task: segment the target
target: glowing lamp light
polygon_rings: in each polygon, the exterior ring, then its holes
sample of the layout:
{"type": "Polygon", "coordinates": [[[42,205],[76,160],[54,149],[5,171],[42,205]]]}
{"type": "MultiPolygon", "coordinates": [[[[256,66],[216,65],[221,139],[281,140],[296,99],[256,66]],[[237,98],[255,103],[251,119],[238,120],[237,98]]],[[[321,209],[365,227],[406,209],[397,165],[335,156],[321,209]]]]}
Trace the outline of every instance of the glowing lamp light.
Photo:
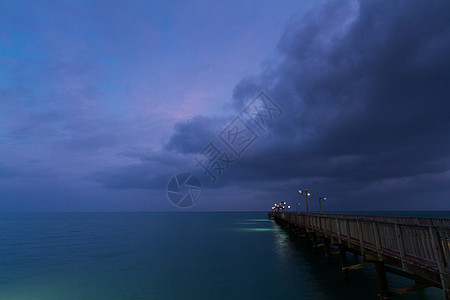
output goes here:
{"type": "Polygon", "coordinates": [[[305,189],[299,189],[298,191],[300,195],[301,195],[305,194],[306,198],[306,211],[309,215],[308,197],[312,195],[307,191],[309,190],[305,189]]]}
{"type": "Polygon", "coordinates": [[[322,201],[326,201],[328,199],[325,197],[319,197],[319,205],[321,215],[322,213],[322,201]]]}
{"type": "Polygon", "coordinates": [[[309,196],[312,195],[308,192],[306,191],[308,190],[298,190],[299,194],[301,195],[304,193],[302,192],[307,192],[308,197],[309,196]]]}

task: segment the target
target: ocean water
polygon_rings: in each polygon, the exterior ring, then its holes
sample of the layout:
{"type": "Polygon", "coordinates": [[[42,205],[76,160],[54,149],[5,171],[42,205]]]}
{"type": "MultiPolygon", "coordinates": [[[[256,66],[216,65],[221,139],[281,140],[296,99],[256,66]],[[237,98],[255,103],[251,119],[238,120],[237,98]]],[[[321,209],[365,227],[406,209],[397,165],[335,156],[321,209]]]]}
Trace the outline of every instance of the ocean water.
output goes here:
{"type": "MultiPolygon", "coordinates": [[[[375,272],[371,267],[351,272],[349,281],[342,280],[338,255],[333,258],[332,264],[326,264],[321,248],[316,255],[310,245],[286,232],[273,221],[268,220],[265,212],[249,213],[0,213],[0,299],[223,299],[377,299],[377,286],[375,272]]],[[[395,299],[444,299],[441,290],[433,288],[398,297],[395,299]]],[[[413,281],[388,274],[389,290],[412,285],[413,281]]],[[[349,263],[359,263],[359,257],[348,255],[349,263]]]]}

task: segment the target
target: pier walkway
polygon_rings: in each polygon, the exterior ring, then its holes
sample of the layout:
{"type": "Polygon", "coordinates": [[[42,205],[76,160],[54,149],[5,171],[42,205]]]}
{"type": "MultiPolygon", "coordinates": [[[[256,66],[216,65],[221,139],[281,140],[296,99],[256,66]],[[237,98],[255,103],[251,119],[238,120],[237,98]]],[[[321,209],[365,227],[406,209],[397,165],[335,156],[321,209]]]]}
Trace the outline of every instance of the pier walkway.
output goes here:
{"type": "Polygon", "coordinates": [[[280,212],[269,212],[268,215],[283,226],[299,235],[311,240],[315,249],[323,246],[327,262],[331,262],[331,255],[340,255],[343,274],[343,278],[348,278],[348,272],[368,266],[375,265],[377,276],[380,299],[386,299],[420,289],[432,286],[444,289],[445,299],[450,300],[450,219],[403,217],[391,217],[352,215],[328,214],[311,214],[280,212]],[[416,284],[394,291],[389,291],[385,272],[390,272],[414,280],[416,284]],[[357,265],[347,266],[346,252],[350,252],[361,256],[363,262],[357,265]],[[338,251],[332,252],[332,246],[338,247],[338,251]]]}

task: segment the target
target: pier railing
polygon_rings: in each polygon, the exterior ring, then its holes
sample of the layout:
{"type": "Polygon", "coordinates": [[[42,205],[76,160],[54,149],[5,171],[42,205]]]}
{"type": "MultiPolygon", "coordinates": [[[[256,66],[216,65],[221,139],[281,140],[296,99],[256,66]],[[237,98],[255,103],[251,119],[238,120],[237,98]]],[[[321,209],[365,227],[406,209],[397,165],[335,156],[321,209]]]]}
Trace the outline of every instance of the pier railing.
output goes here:
{"type": "Polygon", "coordinates": [[[367,216],[324,214],[305,214],[274,212],[273,216],[288,223],[318,234],[330,239],[338,244],[344,244],[350,248],[356,249],[365,259],[367,254],[372,259],[386,262],[405,271],[417,274],[427,279],[441,284],[444,288],[449,285],[450,261],[450,224],[449,219],[367,216]]]}
{"type": "Polygon", "coordinates": [[[418,225],[424,225],[440,227],[450,227],[450,219],[446,218],[436,218],[414,217],[409,217],[403,216],[405,217],[393,216],[382,216],[360,215],[338,214],[330,214],[309,214],[312,216],[324,216],[333,218],[346,219],[354,219],[355,217],[369,221],[378,221],[382,222],[403,224],[418,225]]]}

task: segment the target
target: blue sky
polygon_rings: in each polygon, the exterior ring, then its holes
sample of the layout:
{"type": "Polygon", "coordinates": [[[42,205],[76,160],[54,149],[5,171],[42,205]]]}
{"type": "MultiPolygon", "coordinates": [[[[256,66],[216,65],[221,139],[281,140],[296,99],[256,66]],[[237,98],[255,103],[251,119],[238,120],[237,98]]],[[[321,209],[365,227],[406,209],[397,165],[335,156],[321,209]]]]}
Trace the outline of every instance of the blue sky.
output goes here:
{"type": "Polygon", "coordinates": [[[0,211],[109,211],[179,210],[167,200],[167,183],[177,173],[190,172],[200,179],[204,188],[200,201],[190,210],[264,210],[280,200],[299,202],[298,188],[309,188],[315,197],[326,196],[330,199],[326,204],[331,210],[448,209],[450,166],[449,122],[450,10],[446,0],[425,4],[420,1],[282,1],[166,1],[0,1],[0,211]],[[228,152],[226,145],[220,144],[219,134],[262,89],[284,110],[282,116],[272,120],[266,132],[256,131],[258,139],[213,183],[196,164],[194,159],[211,140],[228,152]]]}

